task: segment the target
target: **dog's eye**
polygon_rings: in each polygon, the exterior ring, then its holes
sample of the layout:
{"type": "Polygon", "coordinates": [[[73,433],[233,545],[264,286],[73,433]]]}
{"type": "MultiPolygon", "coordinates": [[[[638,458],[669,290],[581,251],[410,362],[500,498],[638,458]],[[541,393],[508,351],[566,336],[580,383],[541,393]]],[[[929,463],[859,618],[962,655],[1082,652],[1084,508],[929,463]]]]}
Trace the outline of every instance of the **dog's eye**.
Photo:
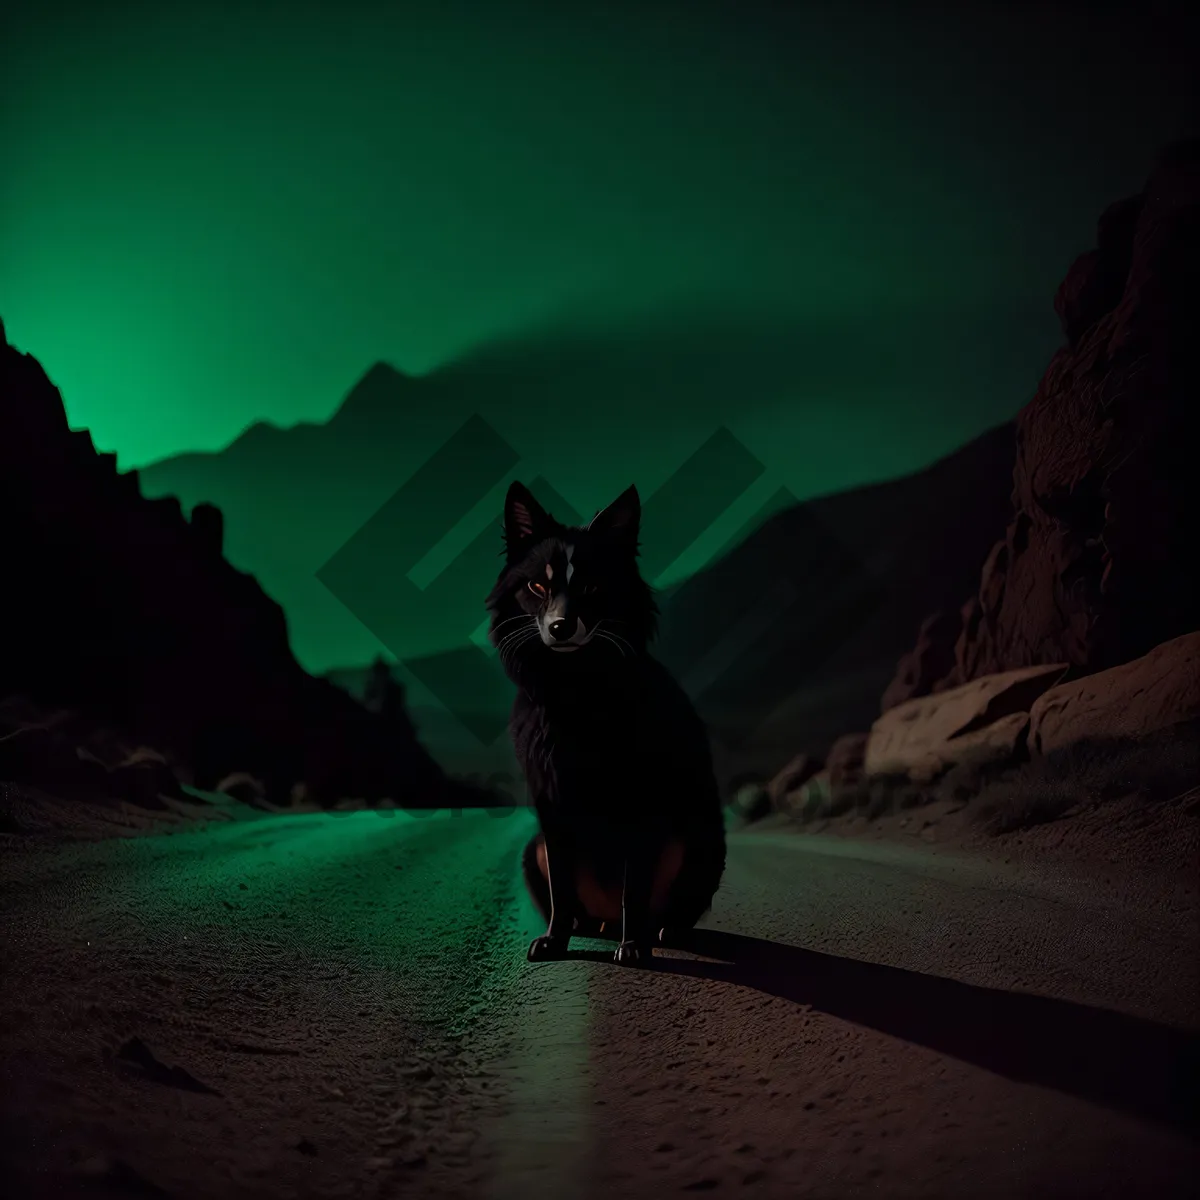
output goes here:
{"type": "Polygon", "coordinates": [[[531,592],[540,597],[545,597],[547,593],[545,585],[535,580],[531,580],[527,585],[531,592]]]}

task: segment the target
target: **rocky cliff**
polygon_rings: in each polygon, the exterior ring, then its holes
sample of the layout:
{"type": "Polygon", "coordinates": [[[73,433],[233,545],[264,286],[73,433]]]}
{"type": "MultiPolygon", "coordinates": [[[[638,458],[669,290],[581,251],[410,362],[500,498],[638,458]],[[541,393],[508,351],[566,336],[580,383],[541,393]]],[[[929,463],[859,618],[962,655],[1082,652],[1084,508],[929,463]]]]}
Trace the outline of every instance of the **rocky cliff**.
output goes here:
{"type": "Polygon", "coordinates": [[[1195,334],[1200,325],[1200,139],[1174,145],[1160,157],[1141,193],[1111,206],[1100,218],[1096,246],[1073,262],[1054,300],[1067,342],[1054,356],[1034,396],[1018,416],[1012,514],[1005,534],[988,555],[976,590],[961,607],[928,619],[883,697],[884,710],[915,696],[942,691],[994,672],[1057,662],[1069,663],[1077,674],[1099,671],[1142,655],[1159,643],[1200,628],[1200,593],[1193,584],[1200,506],[1194,463],[1200,386],[1195,334]]]}
{"type": "Polygon", "coordinates": [[[185,781],[209,789],[231,773],[246,772],[263,781],[268,799],[286,803],[300,787],[319,803],[344,798],[391,798],[403,806],[479,804],[477,790],[448,779],[419,743],[405,711],[370,711],[330,682],[307,674],[292,655],[284,613],[251,576],[234,569],[222,556],[223,523],[219,509],[199,504],[187,520],[177,500],[143,498],[135,472],[119,473],[112,455],[97,453],[87,431],[69,429],[60,394],[37,361],[4,342],[0,354],[0,505],[4,534],[0,573],[0,696],[19,694],[40,705],[86,713],[167,755],[185,781]]]}

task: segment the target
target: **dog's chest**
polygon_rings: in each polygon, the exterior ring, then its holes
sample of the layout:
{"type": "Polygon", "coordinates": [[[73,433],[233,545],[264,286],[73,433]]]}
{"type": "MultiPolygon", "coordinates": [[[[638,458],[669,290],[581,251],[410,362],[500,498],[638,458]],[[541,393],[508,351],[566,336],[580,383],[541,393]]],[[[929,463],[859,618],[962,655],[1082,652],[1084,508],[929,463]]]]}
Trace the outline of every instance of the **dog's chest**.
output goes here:
{"type": "Polygon", "coordinates": [[[555,724],[541,730],[541,742],[547,760],[557,776],[578,782],[577,776],[590,777],[598,779],[627,778],[633,773],[644,772],[653,760],[654,731],[644,725],[625,722],[598,720],[590,723],[578,725],[563,723],[555,724]]]}
{"type": "Polygon", "coordinates": [[[556,710],[539,710],[528,726],[524,758],[531,785],[539,775],[544,791],[562,804],[575,808],[599,807],[609,811],[621,806],[623,799],[650,787],[662,764],[662,745],[661,731],[645,712],[628,705],[622,708],[578,705],[556,710]]]}

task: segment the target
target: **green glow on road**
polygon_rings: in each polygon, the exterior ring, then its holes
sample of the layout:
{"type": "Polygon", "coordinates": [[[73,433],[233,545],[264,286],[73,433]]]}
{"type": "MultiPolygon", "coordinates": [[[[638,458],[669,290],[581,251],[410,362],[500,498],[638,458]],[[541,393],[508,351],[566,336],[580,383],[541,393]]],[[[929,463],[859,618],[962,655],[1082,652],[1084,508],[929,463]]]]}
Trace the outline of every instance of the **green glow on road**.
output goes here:
{"type": "Polygon", "coordinates": [[[412,817],[401,812],[384,819],[372,811],[341,815],[287,815],[211,825],[201,830],[67,848],[62,855],[68,871],[79,879],[75,903],[65,916],[91,944],[101,947],[115,924],[132,924],[143,942],[169,958],[184,950],[199,957],[193,983],[203,988],[209,960],[212,974],[234,957],[266,985],[275,967],[284,976],[305,979],[312,970],[330,978],[340,971],[397,979],[420,1019],[459,1029],[471,1011],[492,1002],[524,964],[524,949],[540,924],[519,880],[519,854],[533,827],[531,812],[513,810],[502,820],[477,812],[412,817]]]}

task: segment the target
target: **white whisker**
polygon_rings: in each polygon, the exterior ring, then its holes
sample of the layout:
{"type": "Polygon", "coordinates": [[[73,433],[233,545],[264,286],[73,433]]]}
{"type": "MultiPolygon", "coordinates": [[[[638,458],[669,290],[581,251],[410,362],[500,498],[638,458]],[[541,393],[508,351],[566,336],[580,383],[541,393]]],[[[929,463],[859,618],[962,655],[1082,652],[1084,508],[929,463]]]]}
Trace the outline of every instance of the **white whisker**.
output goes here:
{"type": "Polygon", "coordinates": [[[598,630],[596,636],[608,642],[617,648],[622,657],[626,657],[626,652],[614,636],[603,631],[598,630]]]}
{"type": "MultiPolygon", "coordinates": [[[[625,638],[621,635],[610,629],[606,629],[602,631],[610,640],[614,640],[624,645],[629,650],[630,654],[636,654],[634,646],[625,638]]],[[[606,618],[598,623],[597,630],[599,633],[603,626],[613,624],[612,619],[606,618]]],[[[625,622],[615,622],[621,624],[625,622]]]]}
{"type": "Polygon", "coordinates": [[[498,641],[497,646],[497,650],[502,649],[506,644],[515,639],[528,632],[530,626],[536,627],[536,620],[532,617],[526,617],[526,623],[511,631],[498,641]]]}
{"type": "Polygon", "coordinates": [[[489,631],[494,635],[501,629],[515,622],[524,622],[536,619],[531,614],[521,613],[516,616],[508,618],[500,622],[489,631]]]}
{"type": "Polygon", "coordinates": [[[497,647],[501,653],[519,643],[536,632],[534,629],[523,627],[505,637],[497,647]]]}
{"type": "Polygon", "coordinates": [[[508,636],[496,645],[496,649],[500,652],[502,652],[515,642],[522,640],[530,631],[523,628],[508,636]]]}
{"type": "Polygon", "coordinates": [[[510,644],[500,651],[502,660],[506,661],[511,661],[522,648],[531,641],[535,639],[541,640],[536,629],[528,631],[517,631],[525,635],[522,639],[514,643],[510,644]]]}

